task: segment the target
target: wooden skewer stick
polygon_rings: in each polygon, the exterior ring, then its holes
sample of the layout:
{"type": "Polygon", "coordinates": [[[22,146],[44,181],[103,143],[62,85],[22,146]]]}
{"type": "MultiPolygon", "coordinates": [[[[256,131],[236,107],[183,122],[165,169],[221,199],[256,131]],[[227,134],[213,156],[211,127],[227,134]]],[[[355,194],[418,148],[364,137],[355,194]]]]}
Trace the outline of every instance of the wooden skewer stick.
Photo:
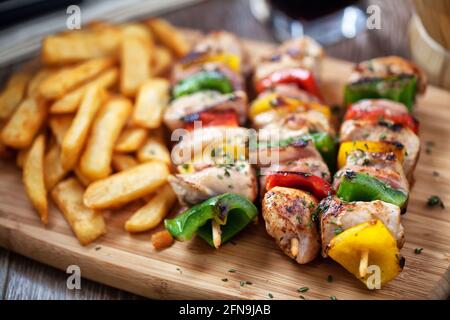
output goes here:
{"type": "Polygon", "coordinates": [[[214,246],[216,249],[220,247],[221,243],[221,233],[222,235],[221,229],[219,224],[213,220],[212,221],[212,232],[213,242],[214,246]]]}
{"type": "Polygon", "coordinates": [[[359,273],[361,278],[365,277],[367,275],[368,269],[368,263],[369,251],[367,250],[363,250],[361,256],[359,267],[359,273]]]}
{"type": "Polygon", "coordinates": [[[292,256],[295,257],[297,257],[299,250],[299,240],[296,238],[292,238],[291,241],[291,248],[290,248],[292,256]]]}

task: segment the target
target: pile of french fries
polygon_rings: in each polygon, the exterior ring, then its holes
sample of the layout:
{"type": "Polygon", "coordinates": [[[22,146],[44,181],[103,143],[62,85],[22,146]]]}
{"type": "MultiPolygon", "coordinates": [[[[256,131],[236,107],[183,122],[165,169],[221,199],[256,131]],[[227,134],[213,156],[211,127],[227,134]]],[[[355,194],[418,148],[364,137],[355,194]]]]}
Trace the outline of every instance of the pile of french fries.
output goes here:
{"type": "MultiPolygon", "coordinates": [[[[106,210],[119,208],[131,202],[141,202],[141,206],[126,222],[124,228],[129,232],[143,232],[158,226],[176,201],[176,197],[167,181],[171,164],[169,151],[164,140],[162,121],[163,112],[169,101],[169,82],[165,77],[176,59],[189,51],[189,42],[172,26],[162,19],[152,19],[144,22],[116,25],[100,22],[92,23],[84,29],[47,36],[43,41],[40,62],[24,67],[9,78],[0,97],[0,157],[16,157],[16,163],[23,171],[23,182],[26,192],[44,225],[52,218],[48,213],[49,197],[61,211],[81,244],[86,245],[106,233],[106,224],[102,213],[106,210]]],[[[159,243],[168,236],[164,234],[159,238],[155,236],[155,243],[159,243]]]]}

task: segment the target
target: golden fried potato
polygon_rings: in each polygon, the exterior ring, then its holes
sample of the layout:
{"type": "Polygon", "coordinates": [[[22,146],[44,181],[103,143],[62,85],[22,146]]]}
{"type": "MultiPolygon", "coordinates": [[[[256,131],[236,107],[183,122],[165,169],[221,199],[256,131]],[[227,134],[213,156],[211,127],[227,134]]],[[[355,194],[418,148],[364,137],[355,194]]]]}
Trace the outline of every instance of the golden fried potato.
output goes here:
{"type": "Polygon", "coordinates": [[[164,47],[160,46],[155,46],[154,53],[153,61],[152,75],[156,77],[161,76],[167,73],[174,62],[173,58],[170,51],[164,47]]]}
{"type": "Polygon", "coordinates": [[[170,153],[168,149],[161,139],[154,136],[150,136],[142,147],[138,150],[137,155],[138,161],[142,163],[145,162],[152,161],[156,160],[164,162],[169,165],[171,164],[171,158],[170,153]]]}
{"type": "Polygon", "coordinates": [[[6,145],[18,149],[30,147],[36,135],[44,123],[47,113],[47,104],[45,100],[36,96],[35,98],[26,98],[19,106],[3,129],[1,135],[1,140],[6,145]]]}
{"type": "Polygon", "coordinates": [[[73,115],[55,115],[50,117],[49,121],[49,125],[52,132],[56,139],[57,142],[61,147],[63,142],[65,135],[69,129],[73,121],[74,117],[73,115]]]}
{"type": "Polygon", "coordinates": [[[114,169],[115,170],[119,172],[122,171],[127,170],[138,165],[139,163],[133,156],[124,154],[114,154],[112,158],[112,165],[114,169]]]}
{"type": "Polygon", "coordinates": [[[45,64],[65,64],[78,62],[91,59],[115,55],[119,47],[122,37],[119,29],[110,25],[102,28],[90,28],[90,30],[74,31],[69,34],[63,34],[51,35],[44,38],[42,45],[42,59],[45,64]]]}
{"type": "Polygon", "coordinates": [[[106,95],[105,90],[97,86],[91,86],[86,92],[80,107],[69,129],[65,135],[62,145],[61,161],[64,169],[71,170],[76,166],[88,136],[89,131],[97,113],[105,99],[106,95]]]}
{"type": "Polygon", "coordinates": [[[31,79],[28,85],[27,92],[27,96],[30,97],[34,97],[38,95],[39,93],[39,88],[42,82],[56,71],[52,69],[42,69],[36,73],[31,79]]]}
{"type": "Polygon", "coordinates": [[[99,209],[103,209],[117,207],[147,195],[155,191],[166,182],[169,172],[167,165],[162,162],[156,161],[145,163],[132,168],[112,175],[107,178],[91,183],[84,194],[84,204],[90,208],[99,209]]]}
{"type": "Polygon", "coordinates": [[[87,89],[91,86],[95,85],[105,89],[107,89],[113,86],[117,83],[119,77],[119,73],[118,68],[110,68],[102,73],[97,77],[63,96],[61,99],[54,101],[50,108],[50,113],[55,114],[62,114],[75,112],[78,108],[87,89]]]}
{"type": "Polygon", "coordinates": [[[147,21],[147,23],[156,39],[165,46],[169,48],[177,57],[182,57],[186,55],[190,50],[190,45],[179,30],[173,26],[165,20],[157,18],[154,18],[147,21]]]}
{"type": "Polygon", "coordinates": [[[25,159],[23,170],[23,181],[25,188],[25,190],[33,205],[38,212],[42,222],[47,225],[48,221],[48,208],[47,193],[44,180],[44,162],[45,140],[45,135],[41,134],[36,138],[25,159]]]}
{"type": "Polygon", "coordinates": [[[158,190],[148,203],[134,213],[133,216],[128,219],[125,224],[125,229],[129,232],[133,233],[146,231],[157,227],[163,220],[176,201],[176,196],[169,183],[167,183],[158,190]]]}
{"type": "Polygon", "coordinates": [[[135,128],[131,127],[124,130],[121,134],[115,146],[114,151],[121,153],[128,153],[137,151],[143,144],[148,136],[148,130],[141,128],[135,128]]]}
{"type": "Polygon", "coordinates": [[[0,95],[0,120],[4,119],[8,119],[20,103],[25,95],[27,85],[31,77],[31,73],[24,71],[13,74],[11,77],[10,77],[3,91],[0,95]]]}
{"type": "Polygon", "coordinates": [[[115,60],[112,58],[97,58],[99,59],[94,59],[72,66],[63,68],[43,81],[39,89],[41,95],[47,99],[58,99],[63,97],[68,92],[76,87],[100,74],[102,72],[111,67],[115,64],[115,60]]]}
{"type": "Polygon", "coordinates": [[[153,245],[156,250],[162,250],[169,247],[173,244],[174,240],[174,239],[170,233],[166,230],[162,230],[153,234],[151,237],[151,241],[153,245]]]}
{"type": "Polygon", "coordinates": [[[57,143],[53,143],[50,147],[46,154],[44,158],[44,178],[46,189],[50,190],[58,183],[67,175],[69,171],[63,168],[61,164],[61,148],[57,143]]]}
{"type": "Polygon", "coordinates": [[[29,149],[21,149],[17,152],[16,159],[16,164],[18,168],[23,168],[23,166],[25,162],[26,157],[28,153],[29,149]]]}
{"type": "Polygon", "coordinates": [[[98,211],[88,208],[83,203],[84,187],[78,182],[76,178],[69,178],[59,183],[52,191],[51,194],[52,198],[56,205],[61,210],[79,241],[82,245],[86,245],[90,243],[106,233],[106,225],[102,213],[98,211]]]}
{"type": "Polygon", "coordinates": [[[140,28],[137,26],[133,25],[124,28],[123,32],[124,36],[120,50],[121,75],[120,80],[120,90],[123,95],[130,97],[134,97],[142,84],[151,77],[151,65],[153,42],[152,44],[151,36],[145,28],[140,28]]]}
{"type": "Polygon", "coordinates": [[[87,142],[85,150],[81,158],[80,164],[80,168],[82,172],[89,180],[94,181],[107,177],[111,172],[111,160],[115,144],[132,111],[132,102],[125,98],[119,97],[109,99],[100,110],[92,126],[87,142]]]}
{"type": "Polygon", "coordinates": [[[147,81],[140,87],[136,101],[135,107],[131,122],[137,126],[151,129],[161,127],[162,121],[163,113],[169,101],[169,93],[170,85],[167,79],[155,78],[147,81]]]}
{"type": "Polygon", "coordinates": [[[87,178],[82,172],[79,166],[78,166],[73,169],[73,171],[74,173],[78,179],[83,185],[83,186],[88,187],[92,181],[87,178]]]}

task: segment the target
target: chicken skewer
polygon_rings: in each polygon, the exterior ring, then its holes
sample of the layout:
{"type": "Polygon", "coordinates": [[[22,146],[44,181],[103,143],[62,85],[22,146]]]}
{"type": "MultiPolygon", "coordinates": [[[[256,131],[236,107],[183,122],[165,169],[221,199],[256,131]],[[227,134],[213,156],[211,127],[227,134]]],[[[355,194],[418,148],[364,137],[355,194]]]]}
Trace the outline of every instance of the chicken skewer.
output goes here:
{"type": "Polygon", "coordinates": [[[318,202],[331,192],[330,179],[330,171],[323,157],[334,158],[334,130],[331,124],[331,113],[329,107],[323,104],[321,95],[313,75],[320,69],[320,60],[323,52],[319,45],[309,38],[291,40],[284,44],[268,57],[261,61],[255,71],[254,76],[255,89],[260,93],[249,109],[253,127],[259,129],[259,144],[256,153],[261,174],[260,181],[262,201],[262,211],[267,231],[275,240],[284,253],[301,264],[311,262],[320,251],[320,238],[315,212],[318,202]],[[328,143],[320,145],[312,134],[319,134],[328,138],[328,143]]]}
{"type": "Polygon", "coordinates": [[[173,132],[171,137],[180,142],[172,149],[172,158],[177,168],[178,173],[169,176],[169,181],[181,204],[191,208],[174,219],[166,220],[166,227],[178,240],[188,240],[192,235],[191,230],[195,230],[203,238],[216,248],[244,227],[248,222],[256,217],[257,211],[252,203],[257,195],[257,184],[255,171],[246,158],[246,147],[248,139],[247,129],[240,127],[247,122],[248,108],[242,69],[245,64],[246,56],[237,38],[232,34],[225,32],[213,32],[204,37],[194,48],[174,69],[172,77],[172,100],[164,116],[164,122],[173,132]],[[235,217],[236,210],[240,210],[240,217],[235,217]]]}
{"type": "Polygon", "coordinates": [[[414,169],[419,153],[418,122],[410,114],[416,94],[425,91],[426,82],[418,69],[408,62],[398,57],[389,57],[376,59],[358,64],[345,90],[345,99],[349,106],[340,130],[340,148],[338,158],[339,171],[335,175],[333,185],[337,195],[322,200],[319,206],[322,240],[322,256],[329,256],[343,266],[372,289],[368,282],[370,267],[377,266],[381,273],[380,285],[392,280],[402,271],[404,261],[399,252],[404,242],[404,232],[400,219],[401,213],[406,211],[407,202],[414,169]]]}

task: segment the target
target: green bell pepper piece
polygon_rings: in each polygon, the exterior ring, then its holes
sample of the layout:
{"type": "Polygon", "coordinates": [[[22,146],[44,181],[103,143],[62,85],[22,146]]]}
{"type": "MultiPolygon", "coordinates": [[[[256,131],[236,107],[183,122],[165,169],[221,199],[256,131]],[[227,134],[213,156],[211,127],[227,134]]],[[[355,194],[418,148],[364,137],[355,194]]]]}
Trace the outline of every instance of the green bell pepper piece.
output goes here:
{"type": "Polygon", "coordinates": [[[408,198],[407,194],[399,190],[394,189],[382,181],[365,173],[357,173],[350,171],[345,174],[340,184],[336,195],[343,200],[348,202],[359,201],[370,201],[379,200],[390,203],[402,208],[406,205],[408,198]]]}
{"type": "Polygon", "coordinates": [[[407,106],[408,110],[412,112],[416,96],[417,78],[415,77],[401,77],[397,76],[384,79],[375,79],[347,85],[345,88],[344,99],[345,104],[348,105],[364,99],[388,99],[402,103],[407,106]]]}
{"type": "Polygon", "coordinates": [[[299,141],[312,141],[319,152],[321,154],[329,169],[333,173],[336,169],[337,147],[337,140],[329,134],[325,132],[318,132],[295,137],[291,137],[286,139],[280,140],[274,143],[270,143],[266,146],[270,148],[277,147],[286,147],[299,141]]]}
{"type": "Polygon", "coordinates": [[[213,220],[221,226],[221,243],[225,243],[246,227],[258,214],[258,210],[254,204],[246,198],[237,194],[225,193],[227,194],[218,195],[192,207],[180,215],[172,219],[167,219],[164,221],[166,229],[170,232],[173,237],[180,241],[190,240],[196,233],[213,247],[213,243],[211,221],[213,220]]]}
{"type": "Polygon", "coordinates": [[[322,156],[329,169],[332,175],[336,170],[337,148],[337,140],[329,134],[325,132],[321,132],[319,133],[314,133],[308,135],[314,143],[316,148],[322,156]]]}
{"type": "Polygon", "coordinates": [[[185,79],[178,82],[174,87],[172,91],[173,98],[177,98],[186,95],[192,94],[199,91],[206,90],[214,90],[218,91],[222,93],[230,93],[233,91],[233,87],[230,81],[226,76],[219,72],[215,71],[200,71],[185,79]]]}

